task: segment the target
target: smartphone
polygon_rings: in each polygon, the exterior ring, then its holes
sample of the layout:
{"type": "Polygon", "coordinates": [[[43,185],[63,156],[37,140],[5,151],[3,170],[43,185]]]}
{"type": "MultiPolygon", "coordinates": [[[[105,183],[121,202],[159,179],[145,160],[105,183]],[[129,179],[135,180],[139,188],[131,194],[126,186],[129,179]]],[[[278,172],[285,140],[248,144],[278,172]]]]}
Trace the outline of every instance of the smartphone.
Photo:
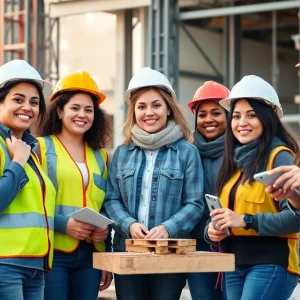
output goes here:
{"type": "MultiPolygon", "coordinates": [[[[261,172],[254,175],[254,179],[262,183],[266,186],[272,186],[276,180],[277,179],[282,175],[285,174],[282,172],[271,175],[267,174],[270,172],[268,171],[263,171],[265,172],[261,172]]],[[[275,188],[278,189],[282,187],[283,187],[286,181],[284,181],[277,187],[275,188]]]]}
{"type": "MultiPolygon", "coordinates": [[[[222,208],[221,203],[218,197],[209,194],[205,194],[205,196],[206,202],[210,212],[218,208],[222,208]]],[[[219,228],[215,223],[216,222],[212,222],[214,227],[216,230],[220,230],[220,226],[219,228]]],[[[228,228],[226,228],[225,232],[227,236],[230,236],[230,232],[228,228]]]]}

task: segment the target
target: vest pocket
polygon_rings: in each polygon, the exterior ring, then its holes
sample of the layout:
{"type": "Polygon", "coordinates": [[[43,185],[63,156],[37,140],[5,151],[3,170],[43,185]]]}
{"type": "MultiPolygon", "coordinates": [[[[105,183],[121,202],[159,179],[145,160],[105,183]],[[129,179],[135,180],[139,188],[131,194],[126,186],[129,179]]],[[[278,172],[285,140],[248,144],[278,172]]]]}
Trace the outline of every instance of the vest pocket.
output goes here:
{"type": "Polygon", "coordinates": [[[252,190],[250,194],[249,191],[251,189],[246,189],[243,191],[241,191],[243,198],[246,202],[248,202],[256,204],[262,204],[265,202],[265,198],[267,195],[265,191],[265,186],[257,182],[254,182],[251,187],[252,190]]]}
{"type": "Polygon", "coordinates": [[[118,170],[117,175],[118,180],[119,182],[119,186],[121,194],[128,194],[133,189],[133,185],[135,169],[124,169],[122,170],[118,170]]]}
{"type": "Polygon", "coordinates": [[[160,170],[161,173],[159,185],[159,190],[163,193],[169,195],[177,195],[180,191],[182,187],[183,183],[183,174],[181,170],[177,169],[166,168],[160,170]]]}

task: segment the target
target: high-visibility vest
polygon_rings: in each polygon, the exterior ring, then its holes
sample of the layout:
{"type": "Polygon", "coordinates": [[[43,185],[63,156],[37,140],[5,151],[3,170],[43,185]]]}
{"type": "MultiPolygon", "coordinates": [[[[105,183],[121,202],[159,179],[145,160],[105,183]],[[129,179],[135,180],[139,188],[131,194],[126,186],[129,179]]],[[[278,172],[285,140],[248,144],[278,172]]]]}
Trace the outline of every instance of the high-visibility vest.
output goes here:
{"type": "MultiPolygon", "coordinates": [[[[250,214],[265,213],[277,213],[280,211],[275,200],[269,194],[265,192],[265,187],[262,183],[255,181],[250,185],[249,183],[239,184],[236,190],[234,205],[233,210],[238,214],[242,215],[246,213],[250,214]]],[[[291,233],[292,234],[281,235],[282,238],[287,238],[287,241],[289,249],[289,264],[287,270],[293,273],[300,274],[300,270],[298,264],[298,238],[299,234],[291,233]]],[[[225,185],[222,190],[220,197],[222,207],[227,208],[229,207],[229,199],[232,188],[233,188],[242,175],[241,170],[237,170],[225,185]]],[[[285,147],[281,146],[273,149],[270,154],[267,166],[267,170],[272,170],[276,156],[282,151],[287,151],[294,155],[292,151],[285,147]]],[[[239,236],[257,236],[256,230],[252,229],[246,230],[243,228],[231,228],[230,230],[232,235],[239,236]]]]}
{"type": "MultiPolygon", "coordinates": [[[[85,143],[85,161],[88,172],[88,183],[85,189],[84,186],[82,175],[80,170],[60,140],[54,135],[38,138],[39,144],[38,154],[40,158],[40,162],[56,188],[57,192],[55,210],[55,214],[66,216],[84,207],[88,207],[99,213],[106,194],[107,170],[107,155],[106,151],[102,149],[98,150],[94,150],[85,143]]],[[[75,251],[79,245],[80,241],[66,234],[54,232],[54,249],[60,251],[68,253],[75,251]]],[[[105,246],[104,242],[94,242],[95,251],[105,251],[105,246]]]]}
{"type": "MultiPolygon", "coordinates": [[[[42,187],[39,177],[30,165],[26,162],[24,169],[29,180],[22,188],[8,207],[0,213],[0,258],[14,257],[35,258],[48,256],[47,269],[50,270],[52,265],[53,255],[54,216],[56,192],[52,183],[40,165],[35,153],[33,151],[30,155],[43,181],[42,187]]],[[[3,176],[4,170],[11,161],[5,140],[0,135],[0,176],[3,176]]]]}

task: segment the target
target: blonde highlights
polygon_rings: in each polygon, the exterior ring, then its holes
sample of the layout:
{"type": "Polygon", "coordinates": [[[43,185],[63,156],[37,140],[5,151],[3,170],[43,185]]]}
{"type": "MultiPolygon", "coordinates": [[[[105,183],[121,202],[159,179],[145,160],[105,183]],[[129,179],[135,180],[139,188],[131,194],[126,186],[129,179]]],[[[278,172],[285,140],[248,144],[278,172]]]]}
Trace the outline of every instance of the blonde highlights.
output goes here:
{"type": "Polygon", "coordinates": [[[169,93],[159,88],[154,86],[149,86],[151,87],[146,87],[138,89],[132,96],[129,103],[128,108],[127,116],[126,120],[124,124],[123,130],[124,144],[128,144],[132,143],[132,135],[131,131],[132,127],[136,124],[135,113],[135,105],[140,96],[145,92],[150,90],[154,90],[160,94],[163,98],[166,103],[168,108],[170,111],[170,115],[168,115],[167,120],[174,120],[176,124],[180,127],[183,133],[183,137],[186,141],[190,141],[191,137],[191,133],[187,122],[185,119],[180,107],[179,106],[169,93]]]}

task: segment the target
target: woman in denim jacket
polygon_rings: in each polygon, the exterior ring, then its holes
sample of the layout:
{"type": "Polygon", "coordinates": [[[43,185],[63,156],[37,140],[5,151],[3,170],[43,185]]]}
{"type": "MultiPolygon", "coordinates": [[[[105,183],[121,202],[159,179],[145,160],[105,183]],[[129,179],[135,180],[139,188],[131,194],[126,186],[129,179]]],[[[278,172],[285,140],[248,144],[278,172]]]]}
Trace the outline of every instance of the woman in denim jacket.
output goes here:
{"type": "MultiPolygon", "coordinates": [[[[187,142],[190,134],[187,124],[177,104],[175,94],[167,78],[159,72],[148,68],[144,68],[132,78],[125,96],[129,106],[127,119],[124,126],[123,132],[125,143],[117,148],[111,162],[106,199],[103,205],[109,217],[114,220],[115,233],[113,243],[114,251],[125,251],[125,238],[149,239],[166,238],[189,238],[191,231],[201,218],[204,210],[203,197],[203,177],[202,164],[196,147],[187,142]]],[[[186,282],[186,274],[149,274],[145,275],[115,275],[115,280],[117,299],[144,300],[174,300],[179,299],[182,290],[186,282]]]]}

